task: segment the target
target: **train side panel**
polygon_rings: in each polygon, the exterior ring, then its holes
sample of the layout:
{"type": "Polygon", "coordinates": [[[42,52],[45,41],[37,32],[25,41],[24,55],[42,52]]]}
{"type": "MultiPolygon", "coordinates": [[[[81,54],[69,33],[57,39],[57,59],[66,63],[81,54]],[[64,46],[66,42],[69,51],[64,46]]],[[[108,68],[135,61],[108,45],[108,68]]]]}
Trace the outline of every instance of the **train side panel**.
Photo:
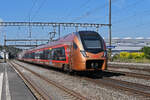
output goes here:
{"type": "Polygon", "coordinates": [[[67,52],[68,46],[66,45],[59,45],[61,46],[54,47],[42,48],[44,49],[36,50],[28,52],[25,53],[21,60],[29,62],[38,64],[52,66],[52,67],[63,68],[61,67],[65,64],[68,64],[69,63],[68,60],[69,59],[68,56],[68,50],[67,52]]]}

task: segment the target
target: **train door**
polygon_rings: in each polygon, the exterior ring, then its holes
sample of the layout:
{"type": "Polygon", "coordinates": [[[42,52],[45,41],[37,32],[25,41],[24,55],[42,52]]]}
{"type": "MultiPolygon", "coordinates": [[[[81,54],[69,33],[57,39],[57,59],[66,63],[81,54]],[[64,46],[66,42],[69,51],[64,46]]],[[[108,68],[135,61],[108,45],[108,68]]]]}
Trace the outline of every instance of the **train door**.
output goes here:
{"type": "Polygon", "coordinates": [[[77,57],[78,59],[78,47],[76,43],[74,42],[73,41],[72,54],[71,60],[72,62],[72,69],[75,69],[76,65],[76,64],[78,60],[77,57]]]}
{"type": "Polygon", "coordinates": [[[57,67],[61,68],[64,63],[66,63],[66,56],[65,51],[65,47],[64,46],[62,47],[54,48],[52,51],[52,61],[54,66],[57,67]]]}

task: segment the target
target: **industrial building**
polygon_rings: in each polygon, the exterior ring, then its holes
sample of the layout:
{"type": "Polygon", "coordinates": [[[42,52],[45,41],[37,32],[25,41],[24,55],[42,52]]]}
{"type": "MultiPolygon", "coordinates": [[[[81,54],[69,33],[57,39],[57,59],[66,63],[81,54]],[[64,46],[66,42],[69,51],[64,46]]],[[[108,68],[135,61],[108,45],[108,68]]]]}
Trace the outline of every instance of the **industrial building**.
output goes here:
{"type": "MultiPolygon", "coordinates": [[[[150,38],[147,38],[139,37],[132,39],[134,38],[129,37],[121,38],[116,37],[112,38],[112,44],[113,48],[112,49],[112,53],[114,54],[122,52],[137,52],[145,46],[150,46],[150,38]]],[[[107,47],[108,45],[109,47],[109,40],[107,39],[105,39],[107,47]]]]}

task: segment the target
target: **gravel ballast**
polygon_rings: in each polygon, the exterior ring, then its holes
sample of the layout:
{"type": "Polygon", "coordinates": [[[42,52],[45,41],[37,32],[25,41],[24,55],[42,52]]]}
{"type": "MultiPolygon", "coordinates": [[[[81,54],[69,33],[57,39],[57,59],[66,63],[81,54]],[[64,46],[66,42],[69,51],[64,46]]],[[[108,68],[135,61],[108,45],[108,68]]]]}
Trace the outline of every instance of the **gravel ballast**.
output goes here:
{"type": "Polygon", "coordinates": [[[40,67],[38,67],[34,65],[27,64],[25,63],[19,62],[17,63],[23,64],[27,67],[46,77],[47,77],[52,80],[59,83],[60,84],[61,84],[66,87],[75,91],[88,98],[92,100],[141,100],[141,98],[143,99],[142,97],[137,95],[135,96],[126,92],[126,91],[117,90],[112,88],[103,86],[104,85],[100,86],[95,84],[96,83],[91,82],[78,78],[77,77],[66,74],[65,74],[62,72],[56,71],[49,69],[44,69],[40,67]]]}

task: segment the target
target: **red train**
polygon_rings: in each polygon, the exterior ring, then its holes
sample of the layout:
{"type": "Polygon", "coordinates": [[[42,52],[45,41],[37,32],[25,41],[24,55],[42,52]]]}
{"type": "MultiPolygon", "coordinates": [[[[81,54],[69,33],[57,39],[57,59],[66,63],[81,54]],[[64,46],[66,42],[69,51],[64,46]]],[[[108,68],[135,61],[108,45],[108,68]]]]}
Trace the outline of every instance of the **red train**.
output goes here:
{"type": "Polygon", "coordinates": [[[36,48],[21,52],[18,56],[18,59],[21,60],[34,63],[47,65],[50,66],[54,67],[61,68],[66,71],[68,71],[70,72],[74,70],[77,71],[88,71],[101,70],[105,70],[107,67],[107,56],[106,47],[105,43],[103,39],[97,32],[93,31],[81,31],[73,33],[72,33],[65,36],[56,41],[50,43],[42,46],[36,47],[36,48]]]}

